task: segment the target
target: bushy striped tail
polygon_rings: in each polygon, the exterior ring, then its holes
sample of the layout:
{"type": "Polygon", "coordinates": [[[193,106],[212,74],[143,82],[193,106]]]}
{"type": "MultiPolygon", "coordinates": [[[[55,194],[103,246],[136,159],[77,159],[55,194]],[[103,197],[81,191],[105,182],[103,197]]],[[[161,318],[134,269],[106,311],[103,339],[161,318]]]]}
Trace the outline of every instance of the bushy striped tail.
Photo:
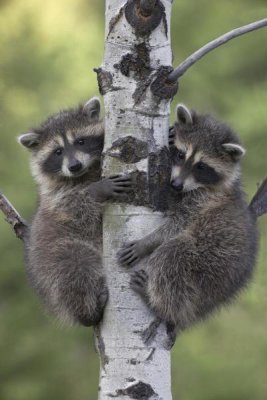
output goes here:
{"type": "Polygon", "coordinates": [[[267,178],[265,178],[261,185],[259,187],[256,193],[252,199],[250,203],[249,208],[253,214],[257,217],[259,217],[267,212],[267,178]]]}

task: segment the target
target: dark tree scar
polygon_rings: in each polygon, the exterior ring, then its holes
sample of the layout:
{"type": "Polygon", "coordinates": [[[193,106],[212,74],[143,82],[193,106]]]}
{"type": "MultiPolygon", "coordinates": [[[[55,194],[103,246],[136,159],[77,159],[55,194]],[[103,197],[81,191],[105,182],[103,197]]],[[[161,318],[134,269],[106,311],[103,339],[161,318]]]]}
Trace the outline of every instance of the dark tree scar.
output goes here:
{"type": "Polygon", "coordinates": [[[141,381],[139,381],[139,382],[131,386],[126,389],[119,391],[118,390],[118,394],[124,395],[128,395],[130,398],[134,399],[143,400],[147,400],[151,397],[156,395],[156,394],[152,387],[148,384],[141,381]]]}
{"type": "Polygon", "coordinates": [[[123,88],[113,86],[113,78],[111,73],[101,68],[94,68],[94,72],[98,73],[97,74],[97,78],[99,89],[100,94],[103,95],[110,91],[115,91],[120,90],[123,88]]]}
{"type": "Polygon", "coordinates": [[[126,136],[128,137],[121,138],[113,142],[112,146],[107,153],[109,156],[117,158],[123,162],[128,163],[134,163],[138,162],[143,159],[147,158],[148,152],[147,143],[130,136],[126,136]]]}
{"type": "Polygon", "coordinates": [[[162,66],[158,69],[156,77],[154,80],[151,85],[151,90],[153,94],[161,99],[171,99],[174,97],[178,90],[178,83],[177,81],[173,82],[168,82],[167,78],[169,74],[174,70],[171,66],[162,66]]]}
{"type": "Polygon", "coordinates": [[[149,76],[152,70],[150,66],[150,60],[149,49],[144,42],[134,46],[132,53],[128,53],[123,56],[119,64],[115,64],[114,67],[120,70],[122,74],[128,77],[132,71],[134,77],[137,81],[139,79],[143,79],[148,76],[149,76]]]}
{"type": "MultiPolygon", "coordinates": [[[[151,13],[146,14],[140,5],[140,0],[128,0],[125,9],[125,16],[127,21],[135,30],[136,35],[144,37],[145,36],[149,36],[153,30],[155,30],[160,23],[164,19],[165,9],[162,3],[158,0],[155,5],[151,13]]],[[[166,28],[164,27],[164,28],[166,32],[166,28]]]]}
{"type": "Polygon", "coordinates": [[[160,211],[165,211],[168,207],[168,196],[170,184],[169,185],[170,179],[171,167],[169,151],[168,151],[167,147],[163,147],[163,148],[156,152],[149,153],[148,174],[149,200],[149,203],[153,209],[160,211]]]}
{"type": "Polygon", "coordinates": [[[115,398],[121,396],[127,396],[132,399],[141,400],[149,400],[153,395],[153,398],[158,398],[158,396],[150,385],[141,381],[138,382],[124,389],[118,389],[115,394],[109,394],[109,397],[115,398]]]}

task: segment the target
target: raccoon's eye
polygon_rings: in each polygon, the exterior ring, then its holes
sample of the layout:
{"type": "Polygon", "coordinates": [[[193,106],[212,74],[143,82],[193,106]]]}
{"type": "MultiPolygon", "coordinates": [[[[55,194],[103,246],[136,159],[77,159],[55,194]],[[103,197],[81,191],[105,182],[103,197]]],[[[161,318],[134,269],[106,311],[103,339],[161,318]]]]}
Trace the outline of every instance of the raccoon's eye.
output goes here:
{"type": "Polygon", "coordinates": [[[172,163],[181,165],[185,159],[185,153],[182,151],[173,146],[170,149],[170,151],[172,163]]]}
{"type": "Polygon", "coordinates": [[[74,143],[74,145],[78,145],[83,146],[85,143],[85,138],[77,138],[74,143]]]}
{"type": "Polygon", "coordinates": [[[176,161],[180,161],[185,159],[185,153],[180,150],[176,150],[175,155],[175,157],[174,157],[176,161]]]}
{"type": "Polygon", "coordinates": [[[83,139],[78,139],[77,143],[82,146],[83,145],[85,144],[85,140],[83,139]]]}
{"type": "Polygon", "coordinates": [[[57,148],[54,152],[56,155],[60,156],[62,154],[63,150],[62,148],[57,148]]]}
{"type": "Polygon", "coordinates": [[[196,165],[196,168],[199,170],[203,170],[208,166],[206,164],[200,161],[200,163],[199,161],[196,165]]]}

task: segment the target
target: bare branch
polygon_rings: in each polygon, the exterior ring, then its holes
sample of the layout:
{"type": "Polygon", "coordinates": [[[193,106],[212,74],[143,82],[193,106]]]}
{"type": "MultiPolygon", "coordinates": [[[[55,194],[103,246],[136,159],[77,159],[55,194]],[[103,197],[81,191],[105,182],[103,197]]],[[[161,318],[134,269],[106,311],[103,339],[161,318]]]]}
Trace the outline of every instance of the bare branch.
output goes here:
{"type": "Polygon", "coordinates": [[[220,46],[237,37],[247,33],[267,26],[267,18],[260,20],[255,22],[232,30],[210,42],[195,52],[191,55],[178,66],[174,71],[169,74],[167,81],[170,82],[174,82],[178,80],[188,69],[200,59],[208,53],[214,49],[220,46]]]}
{"type": "Polygon", "coordinates": [[[16,235],[19,239],[24,240],[26,232],[28,225],[26,221],[22,218],[16,210],[5,196],[0,192],[0,209],[4,214],[6,216],[6,220],[12,227],[16,235]]]}

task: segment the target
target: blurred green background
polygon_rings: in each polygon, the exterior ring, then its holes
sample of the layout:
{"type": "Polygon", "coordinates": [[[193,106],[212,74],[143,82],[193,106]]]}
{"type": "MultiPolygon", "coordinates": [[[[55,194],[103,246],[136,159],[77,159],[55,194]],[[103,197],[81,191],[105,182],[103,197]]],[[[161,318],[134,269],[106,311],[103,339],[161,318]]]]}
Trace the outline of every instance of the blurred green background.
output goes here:
{"type": "MultiPolygon", "coordinates": [[[[96,76],[91,69],[100,65],[103,56],[104,26],[104,1],[94,0],[0,0],[0,135],[0,187],[25,217],[30,217],[36,201],[36,190],[29,173],[28,154],[16,144],[16,136],[39,122],[47,115],[61,108],[75,104],[97,94],[96,76]]],[[[0,400],[69,400],[80,399],[95,400],[97,396],[99,362],[92,343],[92,331],[80,328],[63,329],[46,315],[26,282],[23,264],[22,245],[14,236],[9,227],[0,215],[0,400]]],[[[182,335],[176,343],[172,356],[173,398],[187,400],[267,400],[267,218],[263,217],[260,222],[261,242],[256,275],[252,284],[236,303],[208,322],[182,335]]],[[[244,185],[250,198],[258,183],[267,173],[267,28],[239,38],[210,54],[189,70],[180,83],[180,90],[173,103],[182,101],[199,110],[212,112],[230,123],[239,133],[248,151],[244,163],[244,185]]],[[[193,51],[211,39],[232,28],[267,16],[267,0],[228,0],[211,2],[207,0],[176,0],[173,5],[172,26],[172,39],[176,65],[193,51]]]]}

